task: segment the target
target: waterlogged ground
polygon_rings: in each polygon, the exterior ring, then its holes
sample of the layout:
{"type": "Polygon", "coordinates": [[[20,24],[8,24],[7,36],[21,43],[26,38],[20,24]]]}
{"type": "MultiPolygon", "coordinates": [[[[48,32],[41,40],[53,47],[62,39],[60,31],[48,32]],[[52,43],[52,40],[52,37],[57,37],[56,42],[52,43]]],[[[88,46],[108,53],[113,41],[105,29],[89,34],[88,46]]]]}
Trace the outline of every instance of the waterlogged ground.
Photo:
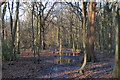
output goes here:
{"type": "MultiPolygon", "coordinates": [[[[81,74],[78,73],[78,69],[82,66],[83,54],[82,54],[79,52],[72,53],[72,51],[68,49],[67,50],[63,49],[62,53],[58,53],[57,50],[54,54],[52,51],[47,50],[40,53],[41,57],[40,58],[40,62],[38,65],[37,61],[35,64],[33,60],[34,60],[33,56],[34,56],[31,51],[32,50],[21,50],[21,54],[17,56],[19,56],[19,60],[17,63],[16,61],[14,65],[8,65],[8,61],[4,61],[2,70],[3,68],[2,75],[3,73],[3,78],[37,78],[110,78],[112,73],[114,62],[114,57],[108,56],[110,55],[106,52],[102,52],[98,51],[96,52],[96,56],[99,62],[94,63],[90,62],[88,62],[84,70],[84,72],[85,73],[81,74]]],[[[36,61],[37,59],[37,54],[36,56],[36,61]]]]}

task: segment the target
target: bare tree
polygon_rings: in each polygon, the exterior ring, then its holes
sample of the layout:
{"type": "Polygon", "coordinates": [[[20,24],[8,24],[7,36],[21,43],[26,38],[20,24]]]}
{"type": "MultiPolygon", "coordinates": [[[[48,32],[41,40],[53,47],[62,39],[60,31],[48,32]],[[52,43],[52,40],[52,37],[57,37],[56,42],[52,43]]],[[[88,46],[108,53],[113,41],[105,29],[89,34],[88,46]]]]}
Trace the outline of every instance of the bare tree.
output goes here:
{"type": "Polygon", "coordinates": [[[120,49],[120,0],[118,3],[117,15],[118,21],[118,26],[116,30],[116,50],[115,57],[115,61],[114,64],[115,62],[114,69],[112,75],[113,78],[119,78],[120,80],[120,51],[119,53],[120,49]]]}
{"type": "MultiPolygon", "coordinates": [[[[46,14],[45,16],[44,11],[46,9],[48,2],[45,3],[45,7],[41,1],[39,4],[40,12],[39,10],[40,20],[41,25],[40,23],[41,29],[41,36],[40,34],[41,38],[41,49],[44,50],[45,48],[45,39],[44,36],[45,38],[44,34],[45,28],[45,23],[51,12],[57,2],[54,2],[53,4],[46,14]]],[[[27,6],[30,10],[31,12],[31,10],[28,4],[26,3],[27,6]]],[[[36,12],[33,12],[34,16],[36,17],[38,16],[34,13],[36,12]]]]}
{"type": "Polygon", "coordinates": [[[12,42],[11,46],[11,50],[10,63],[11,65],[11,60],[13,65],[14,63],[15,58],[16,60],[16,55],[15,42],[15,37],[17,29],[17,24],[19,17],[18,19],[19,11],[19,2],[16,2],[17,7],[16,8],[15,21],[14,27],[12,33],[12,40],[11,44],[12,42]],[[12,57],[12,55],[13,55],[13,56],[12,57]]]}
{"type": "Polygon", "coordinates": [[[83,70],[86,64],[87,60],[87,59],[86,56],[87,58],[86,53],[86,45],[85,41],[86,37],[85,39],[86,36],[85,31],[86,25],[86,21],[85,23],[86,19],[85,16],[86,18],[86,7],[87,3],[81,1],[82,5],[82,14],[83,20],[82,24],[83,28],[82,36],[83,40],[83,47],[84,59],[83,65],[81,67],[78,71],[79,73],[83,73],[83,70]]]}
{"type": "Polygon", "coordinates": [[[94,30],[95,24],[95,20],[94,22],[95,16],[95,5],[97,5],[93,2],[90,2],[88,6],[88,18],[87,31],[87,37],[86,41],[87,45],[87,61],[90,61],[95,62],[96,60],[94,49],[94,43],[95,35],[94,37],[95,28],[94,30]]]}

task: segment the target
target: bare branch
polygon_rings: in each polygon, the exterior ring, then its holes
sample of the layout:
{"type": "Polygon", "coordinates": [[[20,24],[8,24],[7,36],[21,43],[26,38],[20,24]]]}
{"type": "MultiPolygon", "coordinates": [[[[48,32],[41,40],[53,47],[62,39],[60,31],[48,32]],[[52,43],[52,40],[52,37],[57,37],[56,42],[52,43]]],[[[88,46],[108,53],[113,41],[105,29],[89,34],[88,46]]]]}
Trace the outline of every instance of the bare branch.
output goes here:
{"type": "Polygon", "coordinates": [[[69,5],[72,5],[70,6],[74,8],[75,9],[79,9],[82,13],[82,9],[78,6],[73,5],[71,2],[65,2],[69,5]]]}
{"type": "Polygon", "coordinates": [[[52,6],[49,10],[45,18],[44,17],[44,22],[46,20],[49,15],[51,11],[54,7],[54,5],[58,2],[54,2],[52,6]]]}
{"type": "MultiPolygon", "coordinates": [[[[32,12],[31,8],[28,6],[27,2],[25,2],[26,5],[28,9],[32,12]]],[[[34,16],[36,17],[38,16],[34,13],[36,12],[33,12],[34,16]]]]}

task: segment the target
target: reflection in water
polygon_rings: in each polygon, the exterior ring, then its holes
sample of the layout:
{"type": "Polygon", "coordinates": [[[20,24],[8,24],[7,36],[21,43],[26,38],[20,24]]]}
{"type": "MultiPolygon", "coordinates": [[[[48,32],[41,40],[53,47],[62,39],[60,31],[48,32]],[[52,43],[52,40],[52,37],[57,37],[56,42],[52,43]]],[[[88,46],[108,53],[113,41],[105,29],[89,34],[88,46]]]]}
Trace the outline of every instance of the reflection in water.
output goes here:
{"type": "Polygon", "coordinates": [[[56,53],[60,56],[59,59],[55,59],[51,61],[48,61],[55,64],[66,64],[74,62],[76,60],[68,59],[63,58],[63,56],[78,56],[80,54],[78,53],[63,53],[59,52],[61,53],[56,53]]]}
{"type": "Polygon", "coordinates": [[[58,59],[56,59],[52,61],[49,61],[55,64],[65,64],[74,62],[74,60],[70,59],[66,59],[61,57],[58,59]]]}
{"type": "Polygon", "coordinates": [[[61,55],[64,56],[78,56],[80,54],[78,53],[59,53],[60,57],[61,55]]]}

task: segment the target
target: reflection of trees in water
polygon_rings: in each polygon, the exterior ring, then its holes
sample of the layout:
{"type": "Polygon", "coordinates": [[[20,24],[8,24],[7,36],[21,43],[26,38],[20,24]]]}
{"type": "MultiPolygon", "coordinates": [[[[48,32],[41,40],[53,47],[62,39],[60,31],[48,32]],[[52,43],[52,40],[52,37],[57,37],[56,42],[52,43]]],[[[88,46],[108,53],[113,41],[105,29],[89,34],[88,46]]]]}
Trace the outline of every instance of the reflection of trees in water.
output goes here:
{"type": "Polygon", "coordinates": [[[59,53],[60,57],[61,55],[66,56],[78,56],[78,53],[59,53]]]}
{"type": "Polygon", "coordinates": [[[74,62],[74,60],[70,59],[66,59],[61,57],[58,59],[56,59],[52,61],[52,63],[57,64],[65,64],[74,62]]]}

